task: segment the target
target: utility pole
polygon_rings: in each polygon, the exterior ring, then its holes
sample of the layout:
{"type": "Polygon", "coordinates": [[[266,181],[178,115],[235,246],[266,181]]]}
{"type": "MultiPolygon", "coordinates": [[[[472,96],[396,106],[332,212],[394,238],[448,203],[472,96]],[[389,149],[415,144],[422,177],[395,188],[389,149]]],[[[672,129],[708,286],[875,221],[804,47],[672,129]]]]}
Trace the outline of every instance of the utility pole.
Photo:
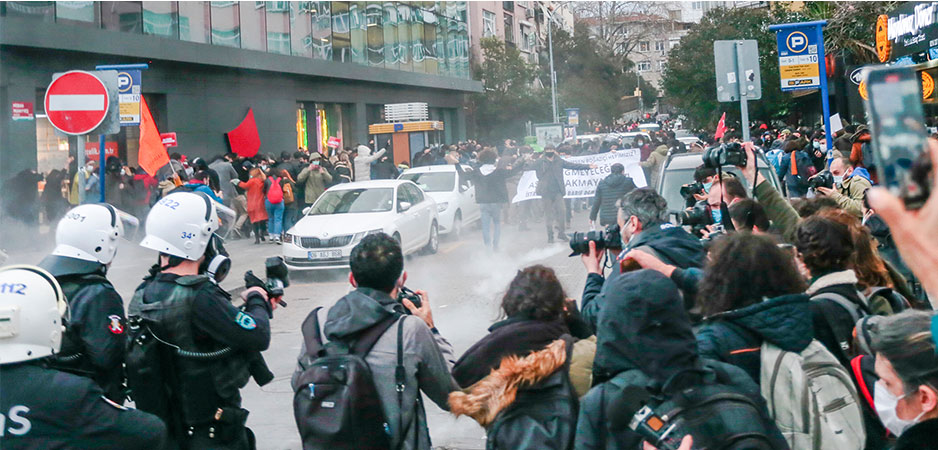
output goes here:
{"type": "Polygon", "coordinates": [[[556,88],[556,77],[554,69],[554,65],[552,45],[552,33],[553,17],[552,12],[548,12],[548,34],[549,56],[549,64],[551,84],[552,112],[552,122],[557,122],[557,111],[556,88]]]}

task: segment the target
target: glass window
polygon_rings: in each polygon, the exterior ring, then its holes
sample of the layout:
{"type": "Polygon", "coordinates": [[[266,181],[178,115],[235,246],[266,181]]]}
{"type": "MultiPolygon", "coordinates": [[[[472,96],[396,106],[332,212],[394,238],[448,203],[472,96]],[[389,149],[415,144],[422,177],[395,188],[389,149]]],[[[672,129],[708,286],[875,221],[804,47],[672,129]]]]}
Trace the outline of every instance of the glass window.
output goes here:
{"type": "Polygon", "coordinates": [[[651,63],[647,61],[645,61],[637,63],[637,70],[640,72],[650,71],[651,69],[651,63]]]}
{"type": "Polygon", "coordinates": [[[349,2],[349,20],[350,32],[351,54],[351,61],[360,64],[367,64],[367,52],[366,47],[367,41],[365,17],[365,10],[367,2],[359,1],[349,2]]]}
{"type": "Polygon", "coordinates": [[[504,14],[504,38],[505,42],[510,43],[514,43],[515,41],[513,21],[513,16],[508,14],[504,14]]]}
{"type": "Polygon", "coordinates": [[[399,69],[399,50],[398,41],[399,31],[397,26],[399,17],[397,8],[391,1],[383,4],[383,30],[385,67],[391,69],[399,69]]]}
{"type": "Polygon", "coordinates": [[[665,50],[665,42],[660,40],[659,41],[655,41],[655,50],[657,51],[661,51],[665,50]]]}
{"type": "Polygon", "coordinates": [[[6,1],[0,3],[0,11],[4,16],[17,17],[25,17],[38,18],[48,22],[53,22],[55,18],[55,1],[6,1]]]}
{"type": "Polygon", "coordinates": [[[658,61],[658,70],[660,71],[664,71],[666,67],[667,62],[665,60],[662,60],[658,61]]]}
{"type": "MultiPolygon", "coordinates": [[[[196,1],[197,2],[179,2],[178,8],[179,12],[179,35],[181,40],[200,43],[211,43],[212,36],[211,23],[211,7],[209,3],[196,1]]],[[[131,3],[129,2],[113,2],[116,3],[131,3]]]]}
{"type": "Polygon", "coordinates": [[[489,11],[483,10],[483,37],[492,37],[496,35],[496,31],[495,14],[489,11]]]}
{"type": "Polygon", "coordinates": [[[438,74],[445,76],[450,76],[450,70],[448,58],[449,54],[447,45],[448,19],[444,16],[437,14],[436,33],[436,47],[438,66],[438,74]]]}
{"type": "MultiPolygon", "coordinates": [[[[463,19],[459,23],[460,33],[459,43],[460,42],[458,49],[460,53],[461,75],[464,78],[470,78],[470,40],[467,22],[463,19]]],[[[462,17],[466,17],[464,13],[462,17]]]]}
{"type": "Polygon", "coordinates": [[[290,1],[265,1],[267,40],[267,52],[289,55],[291,54],[290,15],[290,1]]]}
{"type": "Polygon", "coordinates": [[[240,24],[240,18],[238,2],[234,1],[211,1],[211,8],[212,43],[216,45],[235,47],[241,47],[240,24]]]}
{"type": "Polygon", "coordinates": [[[290,1],[289,6],[290,10],[289,14],[290,26],[290,46],[292,55],[299,56],[312,57],[312,29],[315,25],[315,17],[311,15],[310,5],[317,2],[294,1],[290,1]]]}
{"type": "Polygon", "coordinates": [[[61,1],[56,3],[55,10],[56,22],[97,27],[99,24],[98,3],[93,1],[61,1]]]}
{"type": "Polygon", "coordinates": [[[383,4],[374,0],[368,2],[365,11],[365,18],[367,42],[367,58],[369,66],[384,67],[386,59],[384,41],[383,18],[384,14],[383,9],[383,4]]]}
{"type": "Polygon", "coordinates": [[[639,51],[644,52],[646,52],[650,50],[650,45],[649,41],[640,41],[639,44],[639,51]]]}
{"type": "Polygon", "coordinates": [[[387,212],[391,210],[393,189],[389,188],[373,188],[371,189],[358,189],[330,190],[324,193],[315,204],[309,214],[314,215],[322,215],[356,213],[387,212]]]}
{"type": "Polygon", "coordinates": [[[403,71],[413,71],[412,52],[411,23],[413,19],[412,8],[404,3],[397,3],[395,6],[398,12],[398,40],[396,54],[399,65],[399,69],[403,71]]]}
{"type": "Polygon", "coordinates": [[[350,48],[351,44],[350,39],[349,10],[349,2],[332,2],[332,30],[333,60],[338,61],[351,62],[350,48]]]}
{"type": "MultiPolygon", "coordinates": [[[[109,30],[140,34],[142,31],[142,6],[140,2],[120,1],[106,1],[101,3],[101,19],[103,28],[109,30]]],[[[8,9],[11,4],[20,2],[6,2],[8,9]]]]}
{"type": "Polygon", "coordinates": [[[439,70],[437,44],[437,26],[438,18],[434,12],[424,11],[423,15],[424,21],[424,34],[423,38],[425,61],[425,65],[426,73],[433,74],[438,74],[439,70]]]}
{"type": "Polygon", "coordinates": [[[267,39],[265,9],[265,1],[244,1],[239,3],[240,13],[241,47],[244,49],[267,51],[267,39]]]}
{"type": "Polygon", "coordinates": [[[332,35],[332,15],[331,4],[328,0],[327,1],[313,2],[312,19],[312,41],[313,57],[317,59],[333,60],[332,35]]]}
{"type": "Polygon", "coordinates": [[[503,9],[509,11],[513,11],[514,9],[514,1],[503,1],[502,3],[503,5],[503,9]]]}
{"type": "Polygon", "coordinates": [[[455,186],[456,172],[411,172],[403,175],[399,178],[413,182],[426,192],[452,192],[455,186]]]}
{"type": "Polygon", "coordinates": [[[412,8],[413,18],[411,25],[411,58],[413,62],[413,72],[426,73],[426,63],[425,65],[426,54],[424,48],[424,21],[423,17],[424,11],[418,8],[412,8]]]}
{"type": "Polygon", "coordinates": [[[520,27],[521,38],[520,41],[520,46],[521,50],[526,51],[532,51],[533,47],[533,42],[531,38],[533,37],[533,33],[531,31],[531,27],[527,25],[521,24],[520,27]]]}
{"type": "Polygon", "coordinates": [[[143,29],[145,34],[167,37],[176,39],[179,36],[177,2],[165,1],[143,1],[143,29]]]}

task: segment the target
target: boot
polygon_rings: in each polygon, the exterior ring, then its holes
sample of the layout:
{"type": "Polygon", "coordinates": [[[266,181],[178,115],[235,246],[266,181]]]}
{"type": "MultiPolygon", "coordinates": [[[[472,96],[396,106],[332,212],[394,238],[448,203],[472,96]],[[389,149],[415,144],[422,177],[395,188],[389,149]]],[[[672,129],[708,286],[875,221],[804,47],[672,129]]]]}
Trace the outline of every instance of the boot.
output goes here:
{"type": "Polygon", "coordinates": [[[255,244],[260,244],[260,234],[256,232],[254,234],[255,240],[255,244]]]}
{"type": "Polygon", "coordinates": [[[557,236],[558,240],[565,242],[569,241],[569,237],[563,232],[559,232],[557,236]]]}

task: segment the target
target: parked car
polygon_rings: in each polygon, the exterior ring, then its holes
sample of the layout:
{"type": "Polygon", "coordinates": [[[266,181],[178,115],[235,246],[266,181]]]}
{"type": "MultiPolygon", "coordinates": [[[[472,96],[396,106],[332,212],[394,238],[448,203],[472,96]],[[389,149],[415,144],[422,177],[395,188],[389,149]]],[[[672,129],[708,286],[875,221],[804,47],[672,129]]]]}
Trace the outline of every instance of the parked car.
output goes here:
{"type": "Polygon", "coordinates": [[[423,250],[427,253],[436,253],[439,245],[439,220],[436,202],[412,182],[405,180],[372,180],[335,185],[325,191],[313,205],[304,210],[304,217],[286,232],[283,244],[283,257],[288,267],[294,270],[329,269],[348,268],[351,250],[367,235],[384,232],[400,242],[405,255],[423,250]]]}
{"type": "Polygon", "coordinates": [[[405,171],[400,175],[399,179],[411,181],[421,188],[427,195],[436,201],[439,218],[440,234],[452,234],[456,239],[460,236],[465,226],[479,221],[481,217],[480,209],[475,200],[475,188],[467,176],[460,174],[455,165],[435,165],[412,168],[405,171]]]}
{"type": "MultiPolygon", "coordinates": [[[[662,167],[657,186],[655,186],[656,191],[666,199],[669,212],[678,212],[685,209],[685,201],[680,192],[681,186],[690,183],[694,183],[693,175],[696,168],[702,164],[702,153],[683,153],[674,155],[669,155],[662,167]]],[[[758,155],[758,167],[760,175],[769,181],[777,189],[781,192],[781,186],[775,172],[760,151],[758,155]]],[[[724,166],[721,170],[725,173],[730,173],[738,177],[751,195],[751,188],[736,166],[724,166]]]]}

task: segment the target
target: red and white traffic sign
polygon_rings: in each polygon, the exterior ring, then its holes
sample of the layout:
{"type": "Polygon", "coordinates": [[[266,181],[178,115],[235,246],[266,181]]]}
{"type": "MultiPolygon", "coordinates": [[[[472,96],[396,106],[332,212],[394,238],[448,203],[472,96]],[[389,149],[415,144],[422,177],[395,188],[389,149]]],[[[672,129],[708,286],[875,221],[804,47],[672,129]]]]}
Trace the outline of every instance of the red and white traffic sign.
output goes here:
{"type": "Polygon", "coordinates": [[[44,103],[47,116],[52,125],[61,132],[72,135],[81,135],[89,133],[100,125],[106,119],[110,100],[106,85],[96,76],[88,72],[75,70],[64,73],[50,84],[45,96],[44,103]]]}

